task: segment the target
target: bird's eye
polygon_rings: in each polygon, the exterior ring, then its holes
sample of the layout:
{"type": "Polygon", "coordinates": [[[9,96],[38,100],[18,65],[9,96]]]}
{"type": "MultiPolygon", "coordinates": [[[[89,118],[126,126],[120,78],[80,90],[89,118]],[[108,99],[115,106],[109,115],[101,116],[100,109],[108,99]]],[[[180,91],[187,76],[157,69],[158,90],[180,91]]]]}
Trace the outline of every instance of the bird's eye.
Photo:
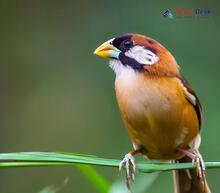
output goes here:
{"type": "Polygon", "coordinates": [[[132,41],[130,40],[124,40],[121,45],[123,48],[128,49],[128,48],[132,47],[132,41]]]}

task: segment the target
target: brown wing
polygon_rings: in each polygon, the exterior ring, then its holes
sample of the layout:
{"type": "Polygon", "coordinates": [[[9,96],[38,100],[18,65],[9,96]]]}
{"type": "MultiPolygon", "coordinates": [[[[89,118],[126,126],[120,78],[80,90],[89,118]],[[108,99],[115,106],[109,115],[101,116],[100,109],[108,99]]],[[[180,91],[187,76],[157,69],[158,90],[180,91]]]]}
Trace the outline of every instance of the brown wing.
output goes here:
{"type": "Polygon", "coordinates": [[[188,81],[182,76],[179,76],[178,78],[180,81],[183,87],[184,92],[187,99],[194,107],[197,114],[200,130],[202,127],[203,119],[202,108],[201,104],[195,92],[192,88],[188,81]]]}

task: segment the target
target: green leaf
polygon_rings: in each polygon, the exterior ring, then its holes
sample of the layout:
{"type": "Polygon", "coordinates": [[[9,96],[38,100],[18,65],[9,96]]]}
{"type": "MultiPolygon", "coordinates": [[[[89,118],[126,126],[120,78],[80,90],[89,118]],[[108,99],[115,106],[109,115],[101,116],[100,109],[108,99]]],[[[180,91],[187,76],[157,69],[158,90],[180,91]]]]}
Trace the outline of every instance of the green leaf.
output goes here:
{"type": "Polygon", "coordinates": [[[82,165],[78,164],[76,165],[87,179],[96,189],[99,193],[107,193],[109,191],[110,187],[110,186],[106,179],[100,174],[92,167],[88,165],[82,165]]]}
{"type": "Polygon", "coordinates": [[[61,185],[58,186],[52,185],[47,186],[37,193],[56,193],[64,187],[68,182],[68,178],[66,178],[61,185]]]}
{"type": "MultiPolygon", "coordinates": [[[[14,167],[41,166],[67,166],[67,165],[71,166],[75,164],[84,164],[104,166],[113,167],[119,167],[120,160],[102,158],[79,154],[67,153],[45,152],[19,152],[17,153],[0,153],[0,168],[14,167]]],[[[137,169],[141,172],[149,173],[161,171],[166,171],[182,169],[189,169],[197,167],[191,163],[177,163],[173,164],[167,163],[158,163],[137,162],[137,169]]],[[[220,162],[206,162],[205,164],[207,169],[216,168],[220,168],[220,162]]]]}
{"type": "Polygon", "coordinates": [[[37,193],[57,193],[59,189],[55,186],[53,185],[49,185],[51,186],[48,186],[44,188],[40,191],[37,193]]]}

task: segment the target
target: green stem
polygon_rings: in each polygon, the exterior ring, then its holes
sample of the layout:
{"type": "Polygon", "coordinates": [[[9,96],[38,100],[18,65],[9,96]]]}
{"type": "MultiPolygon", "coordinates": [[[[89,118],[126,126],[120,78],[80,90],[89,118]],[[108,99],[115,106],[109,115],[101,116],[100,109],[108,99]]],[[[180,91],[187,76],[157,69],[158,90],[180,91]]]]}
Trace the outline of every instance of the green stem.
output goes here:
{"type": "MultiPolygon", "coordinates": [[[[70,166],[76,164],[80,164],[95,165],[113,167],[119,167],[120,160],[113,159],[109,159],[101,158],[93,156],[79,154],[67,153],[45,152],[19,152],[17,153],[0,153],[0,168],[19,167],[42,166],[70,166]]],[[[139,171],[148,173],[155,172],[175,170],[184,169],[189,169],[197,167],[191,163],[177,163],[173,164],[167,163],[156,163],[138,162],[137,167],[139,171]]],[[[207,169],[220,168],[220,162],[206,162],[205,164],[207,169]]]]}

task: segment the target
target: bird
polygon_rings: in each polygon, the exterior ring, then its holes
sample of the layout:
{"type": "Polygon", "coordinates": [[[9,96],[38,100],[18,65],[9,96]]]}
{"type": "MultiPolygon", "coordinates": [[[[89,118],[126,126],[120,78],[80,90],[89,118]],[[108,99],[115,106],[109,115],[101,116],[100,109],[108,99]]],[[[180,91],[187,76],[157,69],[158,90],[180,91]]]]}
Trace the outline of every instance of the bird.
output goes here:
{"type": "Polygon", "coordinates": [[[187,80],[181,74],[179,66],[170,51],[157,41],[145,35],[128,33],[109,40],[100,45],[94,52],[98,56],[109,59],[109,65],[115,73],[115,93],[121,116],[134,148],[133,150],[126,154],[120,164],[119,168],[126,168],[126,184],[130,190],[130,185],[133,180],[136,169],[134,157],[137,154],[141,154],[152,160],[156,160],[169,161],[173,163],[193,162],[197,168],[190,170],[178,170],[174,171],[174,193],[211,193],[210,189],[205,176],[205,167],[203,159],[199,151],[199,147],[201,142],[201,131],[203,119],[202,106],[195,92],[187,80]]]}

